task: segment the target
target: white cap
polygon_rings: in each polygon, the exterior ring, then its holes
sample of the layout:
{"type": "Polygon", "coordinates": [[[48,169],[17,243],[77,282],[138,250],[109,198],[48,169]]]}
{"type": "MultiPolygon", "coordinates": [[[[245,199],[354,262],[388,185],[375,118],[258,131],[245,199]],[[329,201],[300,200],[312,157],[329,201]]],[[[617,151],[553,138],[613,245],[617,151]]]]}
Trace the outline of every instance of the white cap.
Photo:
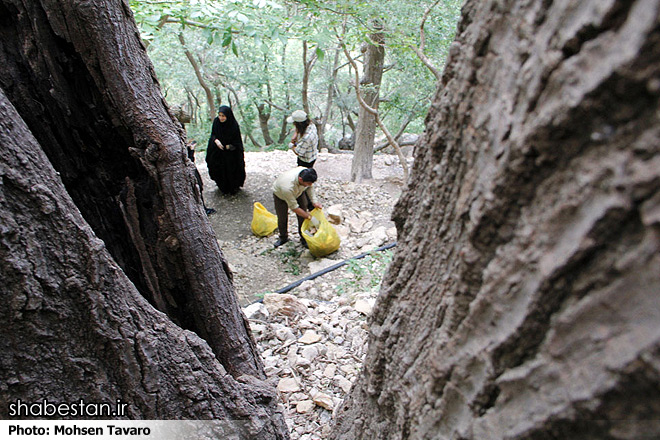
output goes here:
{"type": "Polygon", "coordinates": [[[293,112],[291,116],[287,118],[287,122],[289,123],[298,122],[302,122],[306,120],[307,118],[307,114],[302,110],[297,110],[293,112]]]}

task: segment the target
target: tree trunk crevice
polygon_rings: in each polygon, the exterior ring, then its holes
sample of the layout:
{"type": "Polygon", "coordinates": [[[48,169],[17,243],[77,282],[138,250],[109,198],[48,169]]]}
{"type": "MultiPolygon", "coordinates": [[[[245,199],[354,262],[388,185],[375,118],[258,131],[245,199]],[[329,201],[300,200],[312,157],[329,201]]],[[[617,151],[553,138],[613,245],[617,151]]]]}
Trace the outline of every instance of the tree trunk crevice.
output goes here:
{"type": "Polygon", "coordinates": [[[288,438],[287,429],[276,406],[275,391],[261,382],[265,377],[259,356],[234,292],[229,270],[203,208],[192,165],[187,158],[184,131],[164,101],[128,5],[112,1],[76,2],[56,5],[45,2],[18,3],[8,0],[0,2],[0,52],[3,119],[3,177],[2,218],[14,212],[26,226],[13,226],[15,239],[4,242],[2,258],[12,306],[2,318],[11,324],[3,331],[3,353],[25,353],[17,358],[2,356],[3,383],[17,384],[2,390],[4,401],[44,396],[73,401],[82,396],[95,401],[112,401],[119,396],[130,402],[132,418],[248,418],[251,429],[267,420],[262,438],[288,438]],[[13,379],[14,372],[32,370],[32,363],[41,363],[38,352],[42,337],[47,337],[53,352],[44,354],[43,364],[26,383],[13,379]],[[9,194],[21,180],[6,177],[21,172],[32,189],[9,194]]]}
{"type": "Polygon", "coordinates": [[[381,439],[459,438],[464,439],[533,439],[554,437],[568,439],[635,439],[645,435],[660,435],[660,424],[647,422],[660,412],[659,376],[649,372],[660,365],[660,298],[659,216],[650,214],[660,205],[660,130],[658,73],[660,69],[660,1],[606,2],[591,0],[573,4],[542,1],[514,2],[504,11],[496,1],[467,0],[438,92],[426,120],[427,131],[417,145],[411,178],[392,215],[398,230],[397,252],[385,278],[371,321],[371,336],[362,374],[338,413],[332,438],[381,439]]]}

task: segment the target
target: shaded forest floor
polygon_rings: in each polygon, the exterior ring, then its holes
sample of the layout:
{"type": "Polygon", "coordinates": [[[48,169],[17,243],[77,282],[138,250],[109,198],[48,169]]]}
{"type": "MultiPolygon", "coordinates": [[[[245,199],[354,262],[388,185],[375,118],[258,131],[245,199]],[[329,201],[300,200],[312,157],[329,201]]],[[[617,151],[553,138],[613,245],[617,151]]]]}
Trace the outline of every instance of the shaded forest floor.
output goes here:
{"type": "MultiPolygon", "coordinates": [[[[278,174],[295,166],[295,157],[291,151],[276,150],[271,152],[249,152],[245,154],[247,179],[244,187],[238,194],[231,196],[223,195],[208,175],[203,152],[197,154],[196,163],[204,182],[204,199],[207,206],[216,209],[216,213],[209,216],[224,254],[234,275],[234,284],[241,304],[246,305],[257,300],[265,293],[277,290],[322,268],[376,247],[370,237],[375,230],[386,231],[387,237],[383,241],[392,242],[396,240],[396,232],[390,219],[391,211],[402,190],[403,184],[401,167],[396,156],[379,154],[374,157],[373,179],[360,184],[350,182],[352,153],[335,154],[321,153],[315,167],[319,175],[315,190],[325,209],[333,205],[341,204],[345,219],[337,228],[343,243],[338,251],[321,260],[313,258],[299,243],[296,220],[293,213],[289,212],[289,234],[291,241],[280,248],[274,250],[273,245],[277,238],[277,231],[269,237],[261,238],[254,236],[250,229],[254,202],[260,202],[273,214],[274,210],[271,186],[278,174]]],[[[337,284],[342,277],[342,269],[316,279],[320,283],[337,284]]],[[[329,300],[327,291],[322,299],[329,300]]]]}

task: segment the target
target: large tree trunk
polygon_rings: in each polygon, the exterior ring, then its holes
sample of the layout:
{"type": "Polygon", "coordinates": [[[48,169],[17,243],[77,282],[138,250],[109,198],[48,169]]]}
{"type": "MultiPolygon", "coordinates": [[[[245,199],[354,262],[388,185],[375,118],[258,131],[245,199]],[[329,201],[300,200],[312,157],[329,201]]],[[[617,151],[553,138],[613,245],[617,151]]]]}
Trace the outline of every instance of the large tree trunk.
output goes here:
{"type": "Polygon", "coordinates": [[[393,215],[399,234],[398,249],[383,286],[371,322],[371,336],[363,372],[339,412],[334,430],[335,439],[625,439],[660,438],[660,149],[660,0],[585,0],[578,2],[467,0],[440,90],[427,117],[427,130],[417,149],[413,173],[393,215]]]}
{"type": "MultiPolygon", "coordinates": [[[[373,154],[375,133],[377,125],[376,115],[368,111],[361,105],[358,114],[358,121],[355,134],[354,156],[351,169],[351,181],[360,182],[365,179],[372,179],[373,154]]],[[[384,39],[384,33],[375,33],[370,36],[372,43],[366,45],[365,52],[363,75],[361,79],[362,93],[365,102],[372,108],[377,110],[379,106],[379,90],[383,72],[385,51],[383,43],[384,39]]]]}
{"type": "MultiPolygon", "coordinates": [[[[257,381],[265,377],[259,356],[237,302],[228,268],[203,208],[192,165],[186,158],[183,131],[165,105],[130,10],[125,3],[101,0],[84,2],[25,2],[2,0],[0,4],[0,85],[61,178],[67,192],[86,221],[140,293],[179,325],[196,333],[209,343],[217,360],[210,357],[204,362],[222,363],[207,368],[224,369],[236,378],[251,376],[257,381]]],[[[65,288],[84,292],[90,282],[102,283],[106,279],[94,267],[96,259],[79,266],[66,246],[61,246],[58,254],[69,274],[61,273],[65,288]]],[[[36,277],[55,296],[64,292],[56,280],[41,275],[52,262],[35,251],[22,265],[26,276],[36,277]]],[[[103,334],[103,320],[118,312],[94,305],[91,310],[103,334]]],[[[166,353],[149,351],[141,361],[146,373],[166,353]]],[[[54,345],[52,356],[61,356],[58,362],[76,364],[66,347],[54,345]]],[[[128,301],[122,284],[111,289],[114,301],[128,301]]],[[[63,392],[44,378],[43,394],[63,392]]],[[[39,313],[57,313],[67,317],[75,311],[47,308],[39,313]]],[[[49,237],[54,245],[66,231],[56,228],[49,237]]],[[[89,301],[84,294],[79,300],[68,299],[84,309],[89,301]]],[[[32,221],[46,222],[51,208],[42,208],[43,216],[32,221]]],[[[55,183],[44,173],[41,185],[50,187],[55,183]]],[[[36,287],[26,283],[25,297],[40,296],[28,288],[36,287]]],[[[107,322],[108,344],[113,337],[112,322],[107,322]]],[[[10,170],[26,163],[15,161],[5,166],[10,170]]],[[[75,330],[76,322],[65,322],[61,326],[75,330]]],[[[20,383],[7,391],[9,396],[22,387],[20,383]]],[[[139,311],[131,311],[136,322],[142,318],[139,311]]],[[[6,253],[1,260],[5,265],[12,254],[6,253]]],[[[40,328],[34,328],[31,335],[39,338],[40,328]]],[[[159,402],[158,389],[150,390],[159,402]]],[[[99,264],[111,264],[99,256],[99,264]]],[[[3,368],[21,368],[3,363],[3,368]]],[[[60,370],[54,369],[50,376],[54,378],[60,370]]],[[[193,359],[180,358],[179,362],[185,363],[193,359]]],[[[35,382],[25,387],[40,387],[35,382]]]]}
{"type": "Polygon", "coordinates": [[[177,326],[165,315],[155,310],[139,293],[83,218],[37,142],[4,94],[0,91],[0,171],[3,178],[0,188],[0,276],[3,282],[0,314],[0,418],[10,418],[9,402],[41,402],[44,398],[53,404],[79,401],[115,404],[118,399],[127,404],[122,419],[221,419],[226,427],[240,420],[233,428],[243,438],[286,438],[286,428],[276,410],[277,400],[274,390],[252,376],[231,377],[217,360],[208,345],[196,335],[177,326]]]}

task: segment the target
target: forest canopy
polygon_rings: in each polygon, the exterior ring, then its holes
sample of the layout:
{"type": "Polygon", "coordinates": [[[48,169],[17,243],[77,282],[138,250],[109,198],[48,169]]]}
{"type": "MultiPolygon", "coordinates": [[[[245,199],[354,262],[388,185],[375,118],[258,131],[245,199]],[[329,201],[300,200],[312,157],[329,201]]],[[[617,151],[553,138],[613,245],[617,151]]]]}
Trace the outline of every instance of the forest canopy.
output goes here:
{"type": "Polygon", "coordinates": [[[188,135],[204,145],[215,109],[220,105],[231,105],[247,138],[246,147],[262,149],[285,146],[288,129],[285,119],[294,109],[303,108],[323,126],[324,147],[336,148],[340,140],[352,134],[357,123],[359,106],[355,91],[355,72],[342,47],[342,42],[361,71],[366,45],[375,44],[371,37],[375,31],[382,33],[385,56],[379,100],[380,118],[393,134],[420,133],[446,59],[460,13],[461,0],[427,0],[418,2],[337,0],[333,2],[276,0],[193,1],[147,2],[134,0],[130,2],[168,104],[189,120],[188,135]]]}

